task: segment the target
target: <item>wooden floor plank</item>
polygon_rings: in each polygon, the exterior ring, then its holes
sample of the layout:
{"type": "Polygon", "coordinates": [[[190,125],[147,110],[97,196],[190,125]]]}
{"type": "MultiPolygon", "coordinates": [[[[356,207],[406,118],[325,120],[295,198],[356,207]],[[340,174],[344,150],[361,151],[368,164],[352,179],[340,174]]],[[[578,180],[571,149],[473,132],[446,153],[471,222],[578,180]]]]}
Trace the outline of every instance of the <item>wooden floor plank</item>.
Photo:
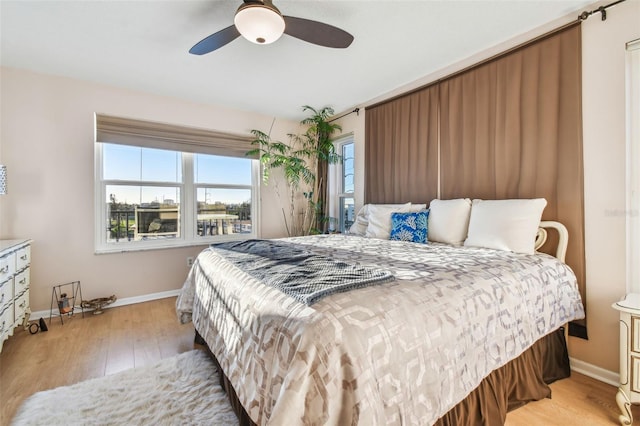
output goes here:
{"type": "MultiPolygon", "coordinates": [[[[115,373],[124,369],[149,363],[193,349],[193,325],[179,325],[175,312],[175,297],[149,302],[107,309],[100,315],[86,314],[84,319],[77,314],[62,325],[57,318],[53,319],[48,331],[31,335],[20,328],[4,345],[0,360],[0,425],[8,425],[21,403],[35,392],[115,373]]],[[[506,426],[554,425],[618,425],[619,412],[615,402],[616,388],[575,372],[572,377],[552,384],[552,398],[531,403],[508,414],[506,426]]],[[[640,424],[640,407],[632,406],[636,424],[640,424]]]]}

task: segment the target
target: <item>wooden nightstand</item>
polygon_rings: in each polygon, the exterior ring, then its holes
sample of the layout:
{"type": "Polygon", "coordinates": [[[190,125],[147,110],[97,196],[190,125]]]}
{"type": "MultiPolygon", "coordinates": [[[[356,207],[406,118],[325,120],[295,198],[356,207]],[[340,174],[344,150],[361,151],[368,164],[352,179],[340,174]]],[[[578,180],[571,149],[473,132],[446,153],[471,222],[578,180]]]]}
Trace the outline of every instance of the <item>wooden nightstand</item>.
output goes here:
{"type": "Polygon", "coordinates": [[[616,401],[622,413],[618,418],[622,425],[632,425],[633,419],[630,405],[640,403],[640,294],[636,293],[631,293],[626,296],[624,300],[615,303],[611,306],[620,312],[620,384],[616,396],[616,401]]]}

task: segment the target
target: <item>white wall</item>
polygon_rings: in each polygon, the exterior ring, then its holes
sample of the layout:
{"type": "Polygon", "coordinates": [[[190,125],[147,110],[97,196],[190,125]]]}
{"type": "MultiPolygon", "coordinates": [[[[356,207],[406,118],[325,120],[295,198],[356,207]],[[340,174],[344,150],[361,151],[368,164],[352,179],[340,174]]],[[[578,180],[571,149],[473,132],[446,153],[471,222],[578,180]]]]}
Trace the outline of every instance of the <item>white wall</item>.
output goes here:
{"type": "MultiPolygon", "coordinates": [[[[569,348],[571,357],[612,372],[618,372],[619,343],[618,314],[610,305],[624,296],[626,275],[625,176],[625,43],[640,37],[640,1],[632,0],[618,5],[608,10],[608,19],[602,22],[598,13],[582,24],[583,46],[583,129],[586,253],[588,327],[589,341],[570,337],[569,348]]],[[[367,102],[365,106],[428,83],[526,41],[574,19],[573,15],[549,24],[480,53],[367,102]]],[[[344,132],[353,131],[356,145],[356,208],[361,207],[364,197],[364,158],[366,146],[364,135],[364,113],[359,116],[352,114],[340,120],[344,132]]],[[[605,3],[597,3],[586,9],[591,10],[605,3]]]]}
{"type": "MultiPolygon", "coordinates": [[[[0,160],[7,166],[9,179],[8,195],[0,196],[0,239],[32,238],[31,307],[34,311],[50,309],[51,285],[76,280],[81,280],[84,299],[116,295],[120,298],[131,297],[172,290],[180,288],[188,271],[186,257],[197,255],[203,246],[196,247],[98,255],[94,254],[94,112],[246,134],[252,129],[269,130],[273,117],[187,102],[70,79],[1,67],[0,160]]],[[[273,186],[262,187],[262,237],[285,236],[279,208],[274,202],[273,186]]],[[[278,119],[271,135],[286,141],[286,134],[297,131],[299,123],[278,119]]]]}

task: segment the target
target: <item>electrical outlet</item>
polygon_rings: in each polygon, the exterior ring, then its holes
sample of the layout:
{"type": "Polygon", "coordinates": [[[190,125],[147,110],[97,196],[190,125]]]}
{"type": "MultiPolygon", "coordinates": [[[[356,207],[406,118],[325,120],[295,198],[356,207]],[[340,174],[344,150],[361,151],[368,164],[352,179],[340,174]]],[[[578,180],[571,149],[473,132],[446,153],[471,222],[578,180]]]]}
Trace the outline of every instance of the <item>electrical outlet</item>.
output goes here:
{"type": "Polygon", "coordinates": [[[192,257],[187,257],[187,266],[191,267],[192,266],[194,262],[194,258],[192,257]]]}

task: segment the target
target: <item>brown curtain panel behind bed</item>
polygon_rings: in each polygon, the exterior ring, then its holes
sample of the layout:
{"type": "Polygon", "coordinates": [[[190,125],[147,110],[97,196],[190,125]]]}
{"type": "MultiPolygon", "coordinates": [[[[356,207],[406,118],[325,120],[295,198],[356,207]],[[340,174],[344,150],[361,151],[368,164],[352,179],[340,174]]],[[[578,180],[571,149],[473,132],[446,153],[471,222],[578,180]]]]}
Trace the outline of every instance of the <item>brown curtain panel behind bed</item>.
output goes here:
{"type": "MultiPolygon", "coordinates": [[[[576,24],[426,87],[366,109],[365,203],[429,202],[438,192],[443,200],[462,197],[489,199],[525,198],[544,197],[548,203],[542,219],[558,220],[568,227],[570,238],[566,261],[576,273],[582,297],[586,301],[584,239],[583,168],[581,93],[581,26],[576,24]]],[[[586,338],[586,321],[582,320],[570,325],[570,334],[586,338]]]]}
{"type": "Polygon", "coordinates": [[[441,120],[441,198],[467,197],[489,199],[527,198],[544,197],[548,203],[542,219],[558,220],[568,227],[570,238],[566,261],[576,273],[584,301],[585,291],[583,171],[581,97],[581,26],[576,25],[502,57],[444,81],[440,84],[441,120]]]}
{"type": "Polygon", "coordinates": [[[437,196],[438,169],[438,87],[434,86],[367,110],[366,109],[365,131],[366,135],[365,164],[365,202],[370,203],[388,203],[401,202],[428,203],[437,196]]]}

